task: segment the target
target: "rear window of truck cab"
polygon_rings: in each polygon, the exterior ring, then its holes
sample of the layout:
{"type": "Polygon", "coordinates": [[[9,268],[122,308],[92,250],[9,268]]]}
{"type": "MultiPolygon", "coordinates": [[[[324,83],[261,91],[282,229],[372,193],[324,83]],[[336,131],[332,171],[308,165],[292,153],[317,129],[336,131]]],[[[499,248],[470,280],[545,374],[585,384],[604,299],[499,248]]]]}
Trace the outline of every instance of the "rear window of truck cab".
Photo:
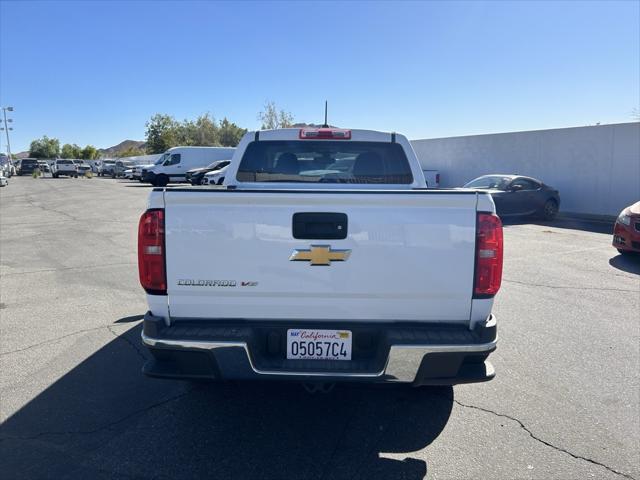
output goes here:
{"type": "Polygon", "coordinates": [[[315,141],[309,140],[283,140],[281,141],[256,141],[249,144],[241,160],[236,178],[240,182],[321,183],[372,184],[412,184],[413,178],[409,163],[401,145],[396,143],[347,141],[341,140],[334,141],[326,140],[315,141]]]}

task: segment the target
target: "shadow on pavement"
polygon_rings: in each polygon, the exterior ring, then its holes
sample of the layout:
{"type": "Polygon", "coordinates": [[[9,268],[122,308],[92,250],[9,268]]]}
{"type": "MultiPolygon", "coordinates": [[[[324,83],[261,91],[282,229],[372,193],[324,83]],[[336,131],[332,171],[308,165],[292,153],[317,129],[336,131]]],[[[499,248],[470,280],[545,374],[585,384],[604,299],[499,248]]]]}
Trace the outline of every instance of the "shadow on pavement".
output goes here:
{"type": "Polygon", "coordinates": [[[129,323],[141,320],[145,317],[141,313],[140,315],[136,315],[125,317],[122,318],[115,321],[114,323],[129,323]]]}
{"type": "Polygon", "coordinates": [[[147,353],[140,345],[140,323],[93,354],[6,420],[0,429],[0,453],[4,478],[173,478],[304,479],[339,478],[422,479],[427,473],[427,463],[406,453],[422,449],[434,441],[445,427],[452,410],[453,388],[420,389],[338,385],[330,394],[309,395],[299,385],[290,383],[200,384],[146,378],[139,372],[147,353]],[[401,459],[384,458],[380,453],[398,453],[401,459]]]}
{"type": "Polygon", "coordinates": [[[609,264],[615,268],[626,272],[635,274],[640,276],[640,255],[636,254],[629,254],[627,255],[618,255],[613,257],[609,260],[609,264]]]}
{"type": "Polygon", "coordinates": [[[578,230],[595,233],[612,234],[613,230],[614,221],[588,220],[569,217],[561,217],[551,221],[543,221],[533,217],[507,217],[502,219],[503,225],[507,227],[515,225],[523,225],[530,224],[556,228],[578,230]]]}
{"type": "MultiPolygon", "coordinates": [[[[37,181],[44,180],[61,180],[65,179],[80,180],[88,180],[86,177],[82,176],[77,177],[65,176],[56,177],[50,176],[42,176],[33,180],[39,180],[37,181]]],[[[92,177],[91,179],[92,179],[96,177],[92,177]]]]}

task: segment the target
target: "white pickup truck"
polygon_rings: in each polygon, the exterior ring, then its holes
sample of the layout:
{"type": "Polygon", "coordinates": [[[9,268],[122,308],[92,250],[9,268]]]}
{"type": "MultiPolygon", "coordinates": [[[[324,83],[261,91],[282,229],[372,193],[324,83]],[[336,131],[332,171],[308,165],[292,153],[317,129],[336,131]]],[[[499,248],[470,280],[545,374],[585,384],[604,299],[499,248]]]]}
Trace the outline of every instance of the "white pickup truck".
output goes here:
{"type": "Polygon", "coordinates": [[[222,187],[154,188],[139,224],[138,252],[140,281],[147,294],[149,310],[144,318],[142,340],[153,355],[142,370],[150,376],[210,380],[271,378],[325,383],[340,381],[403,382],[417,386],[468,383],[490,380],[495,372],[487,357],[496,347],[496,321],[491,312],[493,299],[500,287],[502,272],[502,226],[490,195],[469,190],[427,190],[421,167],[407,139],[402,135],[372,131],[322,128],[250,132],[244,136],[234,154],[222,187]]]}
{"type": "Polygon", "coordinates": [[[72,160],[68,159],[56,159],[53,165],[52,174],[54,178],[58,178],[59,176],[63,176],[78,177],[78,167],[76,163],[72,160]]]}

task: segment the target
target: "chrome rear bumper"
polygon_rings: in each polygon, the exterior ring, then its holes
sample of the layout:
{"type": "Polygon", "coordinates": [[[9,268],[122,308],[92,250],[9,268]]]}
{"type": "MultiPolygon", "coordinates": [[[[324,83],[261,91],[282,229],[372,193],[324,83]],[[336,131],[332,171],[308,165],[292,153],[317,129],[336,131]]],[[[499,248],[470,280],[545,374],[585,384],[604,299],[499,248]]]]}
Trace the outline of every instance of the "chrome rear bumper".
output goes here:
{"type": "MultiPolygon", "coordinates": [[[[257,326],[239,321],[230,326],[227,320],[224,326],[209,327],[218,320],[204,320],[178,327],[167,327],[156,317],[147,314],[142,339],[155,358],[146,364],[143,371],[150,376],[178,378],[241,379],[271,378],[325,381],[360,381],[412,383],[416,385],[470,383],[491,380],[495,374],[493,366],[485,359],[497,346],[496,321],[493,316],[474,330],[436,324],[400,327],[394,324],[369,324],[368,327],[381,342],[378,355],[359,362],[317,361],[267,361],[257,344],[255,329],[284,329],[299,326],[295,321],[270,327],[257,326]]],[[[345,325],[339,328],[347,329],[352,327],[345,325]]]]}

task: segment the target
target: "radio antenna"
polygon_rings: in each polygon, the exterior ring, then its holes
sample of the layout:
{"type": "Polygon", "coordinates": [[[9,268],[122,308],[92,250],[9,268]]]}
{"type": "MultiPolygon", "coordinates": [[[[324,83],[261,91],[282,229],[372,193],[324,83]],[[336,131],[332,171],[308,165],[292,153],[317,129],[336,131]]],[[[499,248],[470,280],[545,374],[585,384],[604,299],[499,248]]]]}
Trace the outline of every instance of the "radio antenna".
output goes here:
{"type": "Polygon", "coordinates": [[[322,127],[325,128],[329,128],[328,122],[327,121],[327,117],[328,103],[325,99],[325,108],[324,123],[322,127]]]}

